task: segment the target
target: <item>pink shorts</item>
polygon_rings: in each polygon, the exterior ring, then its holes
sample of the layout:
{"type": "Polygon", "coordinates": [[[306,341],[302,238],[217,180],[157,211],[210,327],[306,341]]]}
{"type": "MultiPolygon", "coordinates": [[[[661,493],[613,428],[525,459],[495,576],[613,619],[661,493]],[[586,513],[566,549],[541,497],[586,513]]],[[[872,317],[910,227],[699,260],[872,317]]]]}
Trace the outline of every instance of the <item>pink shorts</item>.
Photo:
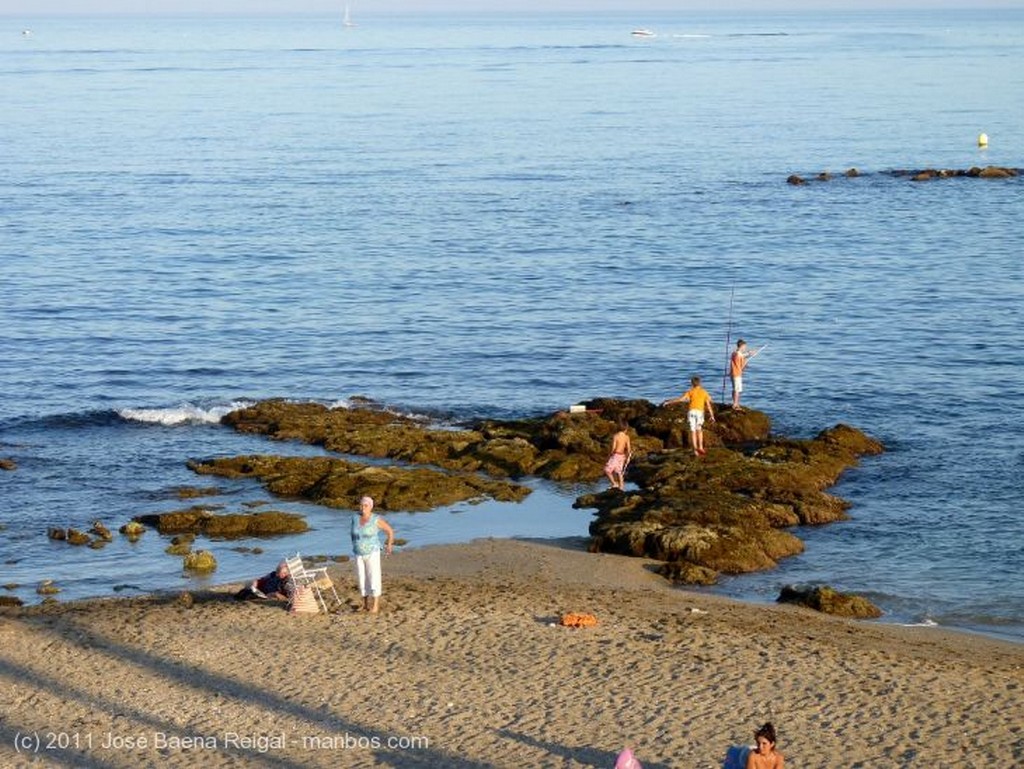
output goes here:
{"type": "Polygon", "coordinates": [[[615,453],[610,456],[605,465],[604,468],[605,473],[622,473],[625,463],[626,455],[621,453],[615,453]]]}

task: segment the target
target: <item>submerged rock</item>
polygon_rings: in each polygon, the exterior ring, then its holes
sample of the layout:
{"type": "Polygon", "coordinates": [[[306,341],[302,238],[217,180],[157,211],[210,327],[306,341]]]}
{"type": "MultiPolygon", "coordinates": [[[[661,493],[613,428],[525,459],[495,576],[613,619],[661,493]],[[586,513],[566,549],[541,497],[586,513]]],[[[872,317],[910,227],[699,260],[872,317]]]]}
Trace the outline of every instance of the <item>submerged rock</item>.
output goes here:
{"type": "Polygon", "coordinates": [[[202,488],[190,486],[181,486],[173,490],[175,495],[180,499],[193,499],[203,497],[215,496],[219,495],[223,492],[218,487],[204,487],[202,488]]]}

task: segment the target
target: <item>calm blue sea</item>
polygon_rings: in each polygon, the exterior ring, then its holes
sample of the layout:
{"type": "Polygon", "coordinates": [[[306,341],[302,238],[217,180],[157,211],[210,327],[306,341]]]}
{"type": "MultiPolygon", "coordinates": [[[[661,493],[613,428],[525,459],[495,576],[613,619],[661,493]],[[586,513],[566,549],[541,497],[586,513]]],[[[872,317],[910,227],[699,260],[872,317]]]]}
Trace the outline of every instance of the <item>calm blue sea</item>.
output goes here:
{"type": "MultiPolygon", "coordinates": [[[[334,18],[0,18],[0,454],[19,466],[0,475],[0,561],[9,591],[32,603],[40,579],[55,579],[65,599],[195,586],[156,534],[91,551],[48,541],[47,526],[120,525],[135,515],[181,508],[177,486],[210,484],[184,467],[188,458],[262,451],[312,453],[317,450],[236,435],[216,422],[231,406],[273,396],[337,403],[365,395],[399,410],[451,418],[538,415],[596,395],[663,400],[699,372],[718,390],[730,336],[769,346],[748,370],[746,403],[771,413],[778,432],[807,438],[840,421],[880,438],[889,450],[847,474],[835,491],[853,503],[850,522],[799,531],[808,549],[773,572],[726,580],[719,593],[770,602],[784,583],[818,581],[871,596],[893,622],[930,623],[1024,640],[1024,366],[1024,180],[908,182],[886,172],[921,167],[1024,166],[1024,11],[929,13],[390,17],[357,13],[355,29],[334,18]],[[785,178],[824,171],[838,179],[794,188],[785,178]]],[[[523,505],[485,504],[389,518],[411,546],[489,536],[585,536],[591,513],[571,510],[578,488],[539,484],[523,505]]],[[[266,572],[283,552],[346,553],[345,513],[274,502],[308,514],[313,533],[272,542],[206,543],[221,559],[215,583],[266,572]],[[264,547],[263,557],[238,553],[238,545],[264,547]]],[[[225,494],[208,500],[232,511],[267,497],[257,485],[218,481],[225,494]]]]}

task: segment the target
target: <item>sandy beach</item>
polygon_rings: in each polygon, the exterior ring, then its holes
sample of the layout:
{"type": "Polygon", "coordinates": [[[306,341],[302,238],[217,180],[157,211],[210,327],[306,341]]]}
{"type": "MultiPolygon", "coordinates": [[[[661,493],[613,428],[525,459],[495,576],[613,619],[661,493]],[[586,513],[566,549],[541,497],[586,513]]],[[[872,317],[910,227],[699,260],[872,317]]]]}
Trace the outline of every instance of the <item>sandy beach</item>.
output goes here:
{"type": "Polygon", "coordinates": [[[272,602],[234,602],[236,584],[193,595],[190,607],[176,594],[4,610],[0,617],[0,671],[5,695],[0,710],[0,765],[63,767],[201,766],[206,767],[612,767],[618,750],[631,745],[645,767],[719,768],[728,745],[749,742],[758,724],[773,719],[789,767],[1024,767],[1024,647],[966,634],[838,620],[789,606],[755,606],[672,588],[641,559],[583,552],[582,542],[483,541],[400,552],[384,561],[385,594],[378,617],[356,612],[356,591],[348,563],[331,566],[345,604],[336,615],[293,616],[272,602]],[[556,624],[565,612],[593,613],[599,625],[573,630],[556,624]]]}

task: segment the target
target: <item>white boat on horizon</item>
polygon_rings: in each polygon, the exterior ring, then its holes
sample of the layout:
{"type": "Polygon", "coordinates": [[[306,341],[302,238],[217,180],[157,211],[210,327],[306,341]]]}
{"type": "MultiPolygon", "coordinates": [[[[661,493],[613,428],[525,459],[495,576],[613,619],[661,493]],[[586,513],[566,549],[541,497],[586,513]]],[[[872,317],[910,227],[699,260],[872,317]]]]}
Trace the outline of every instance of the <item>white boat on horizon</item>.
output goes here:
{"type": "Polygon", "coordinates": [[[649,29],[643,28],[637,28],[632,31],[631,35],[635,37],[654,37],[656,33],[649,29]]]}
{"type": "Polygon", "coordinates": [[[343,26],[348,27],[355,27],[356,23],[351,20],[350,9],[347,4],[344,9],[343,26]]]}

